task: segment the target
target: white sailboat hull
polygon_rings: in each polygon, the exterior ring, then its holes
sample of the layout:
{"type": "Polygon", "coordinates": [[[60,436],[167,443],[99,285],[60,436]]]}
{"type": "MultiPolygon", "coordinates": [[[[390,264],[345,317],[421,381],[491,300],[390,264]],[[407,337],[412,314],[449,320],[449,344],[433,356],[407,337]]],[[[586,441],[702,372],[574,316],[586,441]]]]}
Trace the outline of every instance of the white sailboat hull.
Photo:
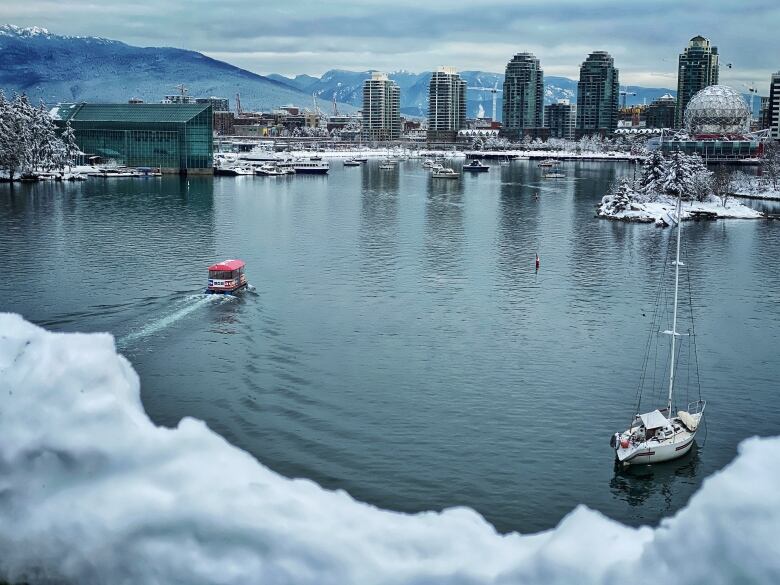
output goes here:
{"type": "Polygon", "coordinates": [[[687,413],[690,417],[689,422],[696,425],[692,431],[684,425],[680,419],[676,417],[672,421],[674,432],[662,438],[652,438],[648,440],[638,441],[632,438],[635,429],[631,428],[616,437],[616,461],[624,466],[653,464],[673,460],[686,455],[692,448],[703,414],[701,411],[693,414],[687,413]],[[621,441],[627,442],[626,447],[621,441]]]}
{"type": "Polygon", "coordinates": [[[625,466],[634,465],[653,464],[672,460],[686,455],[692,447],[694,442],[695,433],[692,433],[687,439],[679,440],[675,442],[662,442],[664,443],[650,442],[644,443],[634,448],[624,449],[619,449],[617,455],[617,460],[625,466]],[[624,454],[619,452],[624,450],[624,454]]]}

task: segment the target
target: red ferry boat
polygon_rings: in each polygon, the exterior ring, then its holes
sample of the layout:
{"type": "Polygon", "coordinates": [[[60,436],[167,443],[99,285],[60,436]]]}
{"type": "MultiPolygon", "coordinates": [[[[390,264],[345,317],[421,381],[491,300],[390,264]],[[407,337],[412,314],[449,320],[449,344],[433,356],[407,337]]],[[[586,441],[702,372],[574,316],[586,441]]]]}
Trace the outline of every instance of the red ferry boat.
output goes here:
{"type": "Polygon", "coordinates": [[[230,259],[213,265],[208,267],[208,285],[205,292],[208,294],[228,294],[233,293],[247,286],[247,281],[244,272],[245,263],[241,260],[235,259],[230,259]]]}

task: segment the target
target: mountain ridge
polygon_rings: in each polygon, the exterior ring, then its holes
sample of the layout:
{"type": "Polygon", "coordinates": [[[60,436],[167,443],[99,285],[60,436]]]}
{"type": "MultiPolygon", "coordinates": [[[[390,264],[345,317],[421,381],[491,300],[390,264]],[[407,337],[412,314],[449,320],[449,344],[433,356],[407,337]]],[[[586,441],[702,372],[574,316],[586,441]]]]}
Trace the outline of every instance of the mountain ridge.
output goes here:
{"type": "MultiPolygon", "coordinates": [[[[174,94],[176,84],[185,83],[193,97],[219,96],[229,98],[233,107],[235,94],[240,93],[244,108],[269,110],[287,103],[308,104],[311,96],[289,84],[254,73],[194,51],[169,47],[137,47],[120,41],[98,37],[80,37],[56,35],[41,27],[24,28],[6,24],[0,26],[0,88],[8,92],[24,92],[34,101],[42,100],[48,104],[73,101],[124,102],[135,97],[151,103],[159,103],[165,95],[174,94]]],[[[352,110],[346,103],[343,109],[352,110]]]]}
{"type": "MultiPolygon", "coordinates": [[[[331,69],[319,77],[303,74],[291,78],[277,74],[270,74],[269,77],[289,83],[309,94],[313,94],[324,101],[332,101],[334,94],[337,100],[358,107],[362,105],[362,83],[376,70],[355,71],[340,69],[331,69]]],[[[503,74],[492,72],[466,70],[458,72],[467,84],[467,117],[474,117],[481,112],[486,116],[492,116],[492,88],[498,87],[496,104],[497,118],[501,120],[503,74]]],[[[427,115],[427,92],[432,72],[428,71],[417,73],[402,70],[388,73],[388,77],[399,85],[401,92],[401,112],[406,115],[423,116],[427,115]]],[[[555,103],[558,99],[569,99],[572,104],[577,102],[577,80],[559,76],[545,76],[545,104],[555,103]]],[[[637,96],[627,96],[626,105],[648,103],[668,93],[672,95],[677,93],[671,88],[652,88],[637,86],[624,86],[625,90],[637,96]]]]}

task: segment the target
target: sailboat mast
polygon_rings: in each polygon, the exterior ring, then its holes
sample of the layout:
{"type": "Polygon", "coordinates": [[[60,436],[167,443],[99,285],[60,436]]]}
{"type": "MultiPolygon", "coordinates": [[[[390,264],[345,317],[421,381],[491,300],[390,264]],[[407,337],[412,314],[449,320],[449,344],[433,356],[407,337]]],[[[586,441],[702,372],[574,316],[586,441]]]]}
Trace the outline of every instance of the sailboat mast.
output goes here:
{"type": "Polygon", "coordinates": [[[675,266],[675,283],[674,296],[673,319],[671,334],[671,349],[668,398],[668,406],[667,415],[670,419],[672,415],[672,397],[674,380],[675,364],[675,345],[677,333],[676,328],[677,319],[678,299],[680,259],[681,229],[682,222],[681,211],[681,193],[678,197],[676,213],[677,217],[677,244],[675,266]]]}

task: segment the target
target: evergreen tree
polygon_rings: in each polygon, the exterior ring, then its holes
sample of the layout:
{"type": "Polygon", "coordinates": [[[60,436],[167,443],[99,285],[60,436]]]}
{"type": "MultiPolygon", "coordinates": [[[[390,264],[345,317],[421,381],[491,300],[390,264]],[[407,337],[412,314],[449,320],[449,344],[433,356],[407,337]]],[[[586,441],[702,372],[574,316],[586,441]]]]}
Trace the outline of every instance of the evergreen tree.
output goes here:
{"type": "Polygon", "coordinates": [[[640,179],[640,187],[643,192],[649,195],[657,193],[661,190],[666,172],[665,168],[666,162],[662,154],[659,150],[655,150],[646,160],[643,166],[642,175],[640,179]]]}
{"type": "Polygon", "coordinates": [[[680,151],[675,151],[668,160],[664,168],[663,187],[664,193],[675,197],[679,196],[683,199],[689,199],[693,196],[695,189],[695,185],[694,178],[696,173],[696,169],[690,157],[680,151]]]}
{"type": "Polygon", "coordinates": [[[634,187],[631,180],[623,178],[613,185],[608,195],[604,197],[602,202],[604,212],[608,215],[612,215],[624,211],[630,207],[634,199],[635,195],[634,187]]]}
{"type": "Polygon", "coordinates": [[[69,120],[61,136],[64,148],[64,156],[70,169],[74,162],[75,157],[80,151],[75,139],[75,135],[69,120]]]}

